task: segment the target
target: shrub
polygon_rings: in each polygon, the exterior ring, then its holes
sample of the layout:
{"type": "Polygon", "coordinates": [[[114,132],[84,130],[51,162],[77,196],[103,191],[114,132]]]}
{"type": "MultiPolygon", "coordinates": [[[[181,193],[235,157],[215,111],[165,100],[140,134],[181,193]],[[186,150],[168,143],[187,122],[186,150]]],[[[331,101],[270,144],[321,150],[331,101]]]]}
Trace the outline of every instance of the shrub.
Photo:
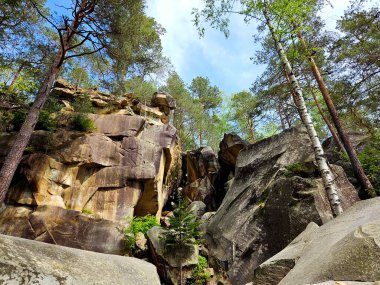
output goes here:
{"type": "Polygon", "coordinates": [[[200,238],[202,234],[199,230],[200,223],[190,210],[187,209],[187,203],[181,203],[178,207],[174,209],[172,218],[171,216],[169,220],[170,227],[166,228],[161,238],[165,241],[166,247],[169,250],[175,249],[179,249],[183,250],[195,244],[199,244],[201,242],[200,238]]]}
{"type": "Polygon", "coordinates": [[[358,155],[358,157],[362,165],[367,176],[371,182],[377,195],[380,196],[380,134],[378,134],[371,139],[371,140],[358,155]]]}
{"type": "Polygon", "coordinates": [[[79,131],[91,131],[95,129],[94,125],[92,120],[88,118],[84,115],[80,114],[76,114],[72,117],[71,122],[71,124],[73,129],[79,131]]]}
{"type": "Polygon", "coordinates": [[[27,113],[26,111],[22,110],[18,110],[13,113],[13,119],[12,117],[11,122],[15,131],[19,131],[20,130],[22,125],[25,120],[27,113]]]}
{"type": "Polygon", "coordinates": [[[81,98],[75,98],[75,100],[72,105],[75,111],[81,113],[94,113],[95,109],[92,104],[90,97],[88,94],[83,94],[83,97],[81,98]]]}
{"type": "Polygon", "coordinates": [[[197,266],[193,269],[191,278],[188,279],[186,284],[191,285],[203,285],[207,283],[207,282],[211,277],[210,273],[206,270],[208,267],[208,263],[206,258],[200,255],[199,256],[198,262],[197,266]]]}
{"type": "Polygon", "coordinates": [[[124,241],[128,251],[133,251],[135,247],[136,238],[136,234],[139,232],[143,233],[145,235],[152,227],[160,225],[157,220],[155,216],[151,215],[145,215],[147,216],[139,217],[133,217],[130,223],[129,227],[124,229],[124,241]]]}
{"type": "Polygon", "coordinates": [[[39,115],[38,121],[36,125],[36,129],[44,130],[49,131],[54,131],[57,127],[57,123],[56,119],[52,118],[50,112],[46,110],[41,110],[40,114],[39,115]]]}

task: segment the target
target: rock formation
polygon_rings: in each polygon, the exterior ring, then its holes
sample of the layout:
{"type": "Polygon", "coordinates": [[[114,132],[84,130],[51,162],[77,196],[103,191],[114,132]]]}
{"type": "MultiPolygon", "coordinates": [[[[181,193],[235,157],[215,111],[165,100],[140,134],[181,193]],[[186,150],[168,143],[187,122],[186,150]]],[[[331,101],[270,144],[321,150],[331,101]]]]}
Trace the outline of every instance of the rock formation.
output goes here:
{"type": "Polygon", "coordinates": [[[200,148],[192,151],[188,151],[185,156],[186,162],[186,175],[187,179],[186,184],[183,190],[184,195],[191,201],[201,201],[205,203],[208,210],[214,210],[216,207],[214,200],[216,195],[215,190],[215,184],[219,169],[219,164],[215,154],[210,147],[200,147],[200,148]]]}
{"type": "Polygon", "coordinates": [[[85,285],[91,284],[108,285],[160,285],[160,281],[155,267],[151,263],[134,258],[103,254],[70,248],[59,246],[50,245],[39,242],[7,236],[0,235],[0,284],[36,284],[85,285]]]}
{"type": "MultiPolygon", "coordinates": [[[[208,221],[205,226],[210,261],[212,266],[220,271],[226,271],[233,284],[245,284],[252,280],[254,271],[259,265],[284,248],[313,221],[320,225],[332,219],[332,214],[323,185],[314,162],[314,157],[310,142],[304,129],[299,127],[287,130],[280,134],[245,147],[240,152],[237,158],[234,179],[219,209],[208,221]]],[[[358,200],[356,191],[348,181],[343,171],[338,167],[333,167],[344,210],[358,200]]]]}
{"type": "MultiPolygon", "coordinates": [[[[378,214],[380,210],[380,197],[359,202],[335,219],[318,228],[316,224],[310,224],[305,231],[283,250],[262,264],[255,271],[253,285],[277,284],[282,285],[298,285],[322,283],[329,284],[330,280],[348,280],[364,282],[374,282],[380,279],[380,218],[378,214]]],[[[342,284],[352,284],[349,282],[343,281],[342,284]]]]}
{"type": "MultiPolygon", "coordinates": [[[[128,217],[152,214],[159,218],[170,193],[178,181],[177,170],[180,166],[181,155],[177,140],[176,129],[167,121],[171,111],[175,106],[175,100],[168,94],[155,94],[152,101],[156,104],[150,106],[140,105],[139,112],[134,112],[136,101],[131,94],[119,97],[94,90],[76,89],[59,79],[52,92],[52,96],[56,96],[64,108],[57,114],[61,128],[54,132],[38,130],[33,133],[29,148],[31,153],[24,156],[7,196],[8,209],[0,215],[0,233],[17,236],[90,250],[111,253],[122,253],[123,249],[121,231],[128,217]],[[89,99],[95,109],[95,113],[86,115],[94,123],[94,129],[90,132],[81,132],[70,129],[70,118],[76,114],[71,106],[78,100],[89,99]]],[[[0,155],[4,155],[12,139],[12,134],[0,135],[0,155]]]]}

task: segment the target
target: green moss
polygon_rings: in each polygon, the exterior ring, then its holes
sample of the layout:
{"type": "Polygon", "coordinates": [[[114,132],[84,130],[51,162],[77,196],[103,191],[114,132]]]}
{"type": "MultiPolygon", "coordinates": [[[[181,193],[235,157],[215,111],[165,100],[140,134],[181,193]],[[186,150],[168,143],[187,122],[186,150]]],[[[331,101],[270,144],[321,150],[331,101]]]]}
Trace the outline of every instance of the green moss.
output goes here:
{"type": "Polygon", "coordinates": [[[284,175],[288,177],[296,175],[300,175],[301,174],[308,171],[307,167],[304,164],[300,163],[293,163],[295,164],[291,164],[287,166],[286,165],[286,170],[284,174],[284,175]]]}

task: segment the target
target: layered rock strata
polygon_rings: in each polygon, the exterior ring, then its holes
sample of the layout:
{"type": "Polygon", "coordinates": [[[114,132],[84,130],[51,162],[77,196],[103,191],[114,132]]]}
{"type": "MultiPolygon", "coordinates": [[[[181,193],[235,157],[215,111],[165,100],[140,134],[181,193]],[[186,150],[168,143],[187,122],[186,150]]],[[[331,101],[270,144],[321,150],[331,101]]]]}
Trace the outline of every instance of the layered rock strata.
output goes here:
{"type": "MultiPolygon", "coordinates": [[[[176,170],[180,165],[181,158],[176,129],[166,119],[162,121],[163,115],[170,117],[170,112],[175,106],[175,100],[168,94],[154,94],[154,106],[144,106],[160,116],[153,116],[149,113],[136,113],[131,109],[137,101],[129,94],[121,98],[94,90],[76,89],[62,81],[57,81],[51,96],[57,96],[63,107],[55,116],[62,117],[61,126],[56,132],[38,130],[34,132],[28,149],[29,153],[24,156],[7,196],[8,209],[0,215],[0,233],[18,236],[103,252],[122,253],[121,231],[128,217],[150,214],[160,217],[163,207],[178,179],[176,170]],[[90,132],[81,132],[70,129],[69,118],[75,115],[71,106],[75,99],[86,97],[93,105],[95,113],[83,115],[93,121],[94,129],[90,132]],[[92,242],[96,243],[96,239],[104,239],[104,245],[93,248],[92,242]],[[108,239],[114,240],[112,249],[107,248],[108,239]],[[35,225],[35,215],[42,221],[35,225]],[[17,223],[11,222],[17,217],[17,223]]],[[[0,137],[2,156],[7,152],[3,149],[9,147],[13,135],[5,134],[0,137]]]]}

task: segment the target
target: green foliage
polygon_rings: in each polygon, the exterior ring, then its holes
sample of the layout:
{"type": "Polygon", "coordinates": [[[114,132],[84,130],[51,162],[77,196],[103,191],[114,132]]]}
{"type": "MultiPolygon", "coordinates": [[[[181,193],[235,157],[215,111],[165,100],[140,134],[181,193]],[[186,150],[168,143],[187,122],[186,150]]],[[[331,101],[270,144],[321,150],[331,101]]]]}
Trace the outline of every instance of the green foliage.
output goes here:
{"type": "Polygon", "coordinates": [[[378,196],[380,196],[380,135],[378,134],[370,141],[358,155],[360,161],[368,178],[369,178],[378,196]]]}
{"type": "Polygon", "coordinates": [[[109,18],[111,21],[108,28],[110,32],[110,42],[106,49],[110,59],[111,68],[114,75],[114,80],[113,92],[119,95],[125,94],[124,82],[133,75],[146,75],[150,73],[156,72],[163,66],[165,61],[162,55],[162,49],[160,37],[165,31],[152,17],[148,17],[145,13],[146,0],[110,0],[108,1],[102,1],[99,7],[99,16],[109,18]]]}
{"type": "Polygon", "coordinates": [[[284,174],[285,176],[289,176],[300,175],[302,173],[306,172],[308,170],[306,166],[302,163],[294,163],[287,166],[286,165],[286,170],[284,174]]]}
{"type": "Polygon", "coordinates": [[[145,215],[147,216],[139,217],[133,217],[128,227],[124,229],[124,240],[126,247],[128,251],[132,251],[135,247],[136,238],[136,234],[140,232],[146,235],[146,234],[152,227],[160,225],[157,220],[155,216],[151,215],[145,215]]]}
{"type": "Polygon", "coordinates": [[[92,213],[92,211],[91,210],[87,208],[83,208],[82,211],[83,214],[87,215],[91,215],[92,213]]]}
{"type": "Polygon", "coordinates": [[[19,131],[22,125],[25,120],[27,113],[25,110],[16,110],[13,114],[13,119],[12,117],[11,122],[15,131],[19,131]]]}
{"type": "Polygon", "coordinates": [[[71,122],[71,126],[73,130],[81,131],[85,132],[94,130],[95,128],[93,121],[83,114],[76,114],[72,117],[71,122]]]}
{"type": "Polygon", "coordinates": [[[231,104],[230,104],[232,112],[232,119],[237,122],[241,133],[243,134],[244,139],[254,142],[257,140],[257,136],[255,126],[255,121],[256,117],[260,115],[260,110],[258,107],[259,103],[256,97],[253,96],[249,91],[243,91],[233,94],[231,98],[231,104]]]}
{"type": "Polygon", "coordinates": [[[192,80],[191,84],[189,88],[191,92],[192,97],[200,103],[203,107],[206,112],[214,110],[220,106],[222,102],[221,92],[217,86],[212,86],[208,78],[199,76],[192,80]]]}
{"type": "Polygon", "coordinates": [[[202,233],[199,229],[200,223],[190,210],[187,209],[187,203],[183,202],[173,210],[173,216],[169,220],[170,227],[166,228],[161,238],[165,241],[167,251],[179,249],[183,250],[190,247],[191,245],[195,245],[201,242],[200,238],[202,233]]]}
{"type": "Polygon", "coordinates": [[[209,281],[211,277],[210,273],[205,270],[208,268],[208,263],[206,258],[200,255],[199,254],[199,258],[198,263],[194,269],[193,269],[191,278],[188,279],[186,283],[188,285],[204,285],[209,281]]]}
{"type": "Polygon", "coordinates": [[[93,113],[95,112],[95,108],[94,108],[90,99],[90,97],[88,94],[84,94],[82,95],[84,96],[75,98],[75,100],[72,105],[75,111],[79,113],[93,113]]]}
{"type": "Polygon", "coordinates": [[[50,116],[51,114],[46,110],[41,110],[40,114],[39,115],[38,121],[36,125],[36,129],[40,129],[44,130],[51,131],[55,129],[57,125],[56,121],[50,116]]]}
{"type": "Polygon", "coordinates": [[[148,105],[153,94],[153,93],[157,91],[157,87],[151,82],[143,80],[143,78],[139,76],[137,76],[132,78],[125,81],[125,91],[133,93],[144,105],[146,101],[148,105]]]}

